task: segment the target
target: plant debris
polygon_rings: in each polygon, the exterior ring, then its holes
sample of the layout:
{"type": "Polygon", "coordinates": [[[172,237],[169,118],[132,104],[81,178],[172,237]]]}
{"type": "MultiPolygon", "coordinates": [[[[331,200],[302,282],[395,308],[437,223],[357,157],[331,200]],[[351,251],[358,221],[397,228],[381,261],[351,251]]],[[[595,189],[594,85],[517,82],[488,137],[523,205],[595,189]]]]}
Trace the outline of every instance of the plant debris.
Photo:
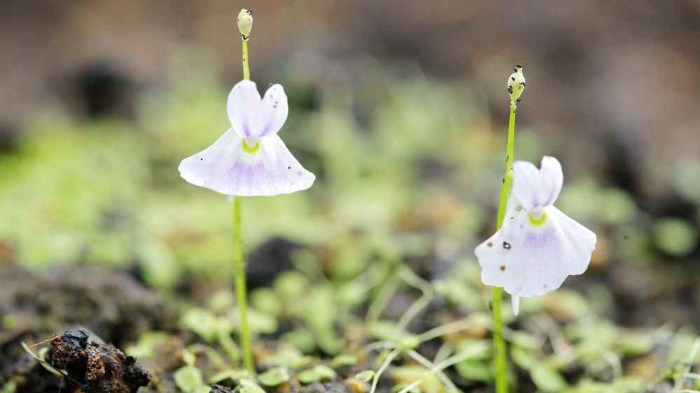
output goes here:
{"type": "Polygon", "coordinates": [[[76,392],[95,393],[135,393],[140,387],[149,385],[151,378],[148,372],[136,364],[136,359],[130,356],[126,356],[122,351],[112,345],[103,343],[91,338],[90,334],[83,328],[69,330],[52,340],[46,358],[48,363],[54,368],[67,371],[67,381],[76,392]]]}

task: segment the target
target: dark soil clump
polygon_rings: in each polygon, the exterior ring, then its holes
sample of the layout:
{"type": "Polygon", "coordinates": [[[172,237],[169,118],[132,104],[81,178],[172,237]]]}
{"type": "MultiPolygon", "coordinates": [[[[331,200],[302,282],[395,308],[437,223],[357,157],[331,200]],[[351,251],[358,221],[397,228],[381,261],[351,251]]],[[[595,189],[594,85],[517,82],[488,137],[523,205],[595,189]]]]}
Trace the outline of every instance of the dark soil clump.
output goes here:
{"type": "Polygon", "coordinates": [[[69,385],[86,393],[134,393],[142,386],[147,386],[150,382],[150,375],[138,365],[133,357],[127,356],[121,351],[112,345],[92,341],[88,332],[83,329],[73,329],[66,331],[62,336],[53,338],[47,356],[47,361],[54,368],[68,371],[69,385]]]}

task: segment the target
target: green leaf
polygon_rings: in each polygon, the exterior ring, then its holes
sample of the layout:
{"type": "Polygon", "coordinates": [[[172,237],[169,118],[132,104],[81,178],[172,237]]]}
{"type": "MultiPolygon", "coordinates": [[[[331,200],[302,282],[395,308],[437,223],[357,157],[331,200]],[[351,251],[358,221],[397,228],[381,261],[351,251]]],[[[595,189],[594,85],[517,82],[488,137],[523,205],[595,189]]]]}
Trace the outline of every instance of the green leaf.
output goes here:
{"type": "Polygon", "coordinates": [[[357,373],[355,376],[356,379],[369,383],[374,377],[375,373],[375,371],[371,370],[364,370],[364,371],[357,373]]]}
{"type": "Polygon", "coordinates": [[[304,384],[308,384],[320,381],[333,379],[336,375],[335,371],[329,367],[324,365],[318,365],[314,367],[314,368],[302,371],[297,375],[297,379],[304,384]]]}
{"type": "Polygon", "coordinates": [[[263,373],[258,376],[258,380],[262,385],[272,387],[280,385],[286,382],[291,378],[287,369],[288,368],[280,367],[276,367],[278,368],[273,368],[263,373]]]}
{"type": "Polygon", "coordinates": [[[654,238],[658,247],[665,252],[672,255],[681,257],[686,256],[693,251],[696,245],[697,234],[692,226],[687,222],[680,219],[662,219],[657,221],[654,227],[654,238]]]}
{"type": "Polygon", "coordinates": [[[517,347],[513,347],[511,351],[514,363],[518,365],[521,369],[529,370],[535,365],[539,363],[537,359],[536,354],[532,351],[527,350],[517,347]]]}
{"type": "Polygon", "coordinates": [[[182,351],[182,356],[184,363],[188,366],[194,366],[196,359],[195,355],[190,351],[186,349],[182,351]]]}
{"type": "Polygon", "coordinates": [[[335,300],[335,295],[332,287],[325,285],[313,288],[306,298],[304,304],[306,310],[304,315],[308,327],[314,335],[317,345],[327,353],[335,354],[341,349],[341,342],[336,333],[335,328],[335,323],[337,319],[337,306],[335,300]]]}
{"type": "Polygon", "coordinates": [[[331,360],[330,364],[333,368],[353,366],[358,363],[357,357],[344,354],[340,354],[342,355],[337,356],[331,360]]]}
{"type": "Polygon", "coordinates": [[[320,380],[329,380],[333,379],[336,375],[336,372],[331,368],[325,365],[319,365],[315,367],[315,371],[316,375],[318,375],[320,380]]]}
{"type": "Polygon", "coordinates": [[[536,386],[543,392],[554,392],[552,393],[560,392],[568,386],[566,382],[560,374],[554,370],[546,366],[540,364],[531,368],[530,375],[536,386]]]}
{"type": "Polygon", "coordinates": [[[299,328],[290,332],[286,333],[282,336],[282,340],[287,343],[303,352],[307,353],[312,352],[315,348],[315,338],[312,332],[303,328],[299,328]]]}
{"type": "MultiPolygon", "coordinates": [[[[265,334],[272,334],[276,332],[278,327],[277,319],[273,315],[259,312],[255,310],[249,309],[248,316],[248,322],[251,329],[255,332],[265,334]]],[[[235,319],[238,326],[238,315],[235,319]]]]}
{"type": "Polygon", "coordinates": [[[493,371],[492,366],[481,360],[466,360],[455,365],[456,370],[459,375],[469,381],[489,382],[493,380],[493,371]]]}
{"type": "Polygon", "coordinates": [[[219,318],[208,310],[200,308],[193,308],[186,311],[181,318],[180,322],[183,327],[191,331],[199,336],[209,343],[213,342],[218,338],[220,326],[219,318]]]}
{"type": "Polygon", "coordinates": [[[195,367],[191,366],[186,366],[177,370],[174,375],[174,379],[177,387],[181,390],[186,393],[196,393],[198,388],[203,385],[203,377],[201,371],[195,367]]]}
{"type": "Polygon", "coordinates": [[[265,393],[265,391],[253,381],[248,379],[244,379],[240,380],[239,385],[236,389],[236,392],[243,393],[265,393]]]}
{"type": "Polygon", "coordinates": [[[155,357],[155,348],[164,344],[168,338],[168,334],[161,332],[149,332],[142,334],[137,343],[127,348],[125,352],[130,356],[141,359],[146,358],[151,358],[155,357]]]}
{"type": "Polygon", "coordinates": [[[427,393],[436,393],[443,392],[444,388],[442,384],[433,372],[421,366],[403,366],[394,368],[393,376],[398,387],[406,387],[420,380],[420,391],[427,393]]]}
{"type": "Polygon", "coordinates": [[[268,314],[277,316],[281,314],[283,309],[282,303],[274,291],[269,288],[261,288],[255,290],[251,295],[251,305],[256,309],[268,314]]]}
{"type": "Polygon", "coordinates": [[[250,373],[246,370],[241,370],[227,369],[229,370],[224,370],[217,373],[208,380],[212,383],[219,383],[226,380],[238,381],[244,378],[249,377],[250,373]]]}
{"type": "Polygon", "coordinates": [[[15,393],[17,388],[16,383],[12,381],[9,382],[0,387],[0,393],[15,393]]]}
{"type": "Polygon", "coordinates": [[[650,334],[631,332],[627,331],[619,336],[616,346],[620,351],[622,355],[629,356],[638,356],[650,353],[653,349],[655,344],[655,339],[650,334]]]}

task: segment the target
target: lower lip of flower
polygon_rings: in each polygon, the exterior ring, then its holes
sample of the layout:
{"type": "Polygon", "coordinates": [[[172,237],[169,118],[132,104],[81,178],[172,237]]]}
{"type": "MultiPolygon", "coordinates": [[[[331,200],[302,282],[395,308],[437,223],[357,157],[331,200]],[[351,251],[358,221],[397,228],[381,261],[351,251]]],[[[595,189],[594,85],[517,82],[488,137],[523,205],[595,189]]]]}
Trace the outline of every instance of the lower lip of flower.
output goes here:
{"type": "Polygon", "coordinates": [[[254,145],[250,146],[247,141],[247,140],[244,139],[242,143],[242,147],[245,152],[249,154],[253,154],[257,152],[259,150],[260,146],[260,142],[256,142],[254,145]]]}
{"type": "Polygon", "coordinates": [[[536,216],[532,214],[533,213],[528,214],[528,218],[531,225],[535,226],[533,227],[538,227],[544,225],[546,221],[546,214],[547,213],[543,212],[538,216],[536,216]]]}

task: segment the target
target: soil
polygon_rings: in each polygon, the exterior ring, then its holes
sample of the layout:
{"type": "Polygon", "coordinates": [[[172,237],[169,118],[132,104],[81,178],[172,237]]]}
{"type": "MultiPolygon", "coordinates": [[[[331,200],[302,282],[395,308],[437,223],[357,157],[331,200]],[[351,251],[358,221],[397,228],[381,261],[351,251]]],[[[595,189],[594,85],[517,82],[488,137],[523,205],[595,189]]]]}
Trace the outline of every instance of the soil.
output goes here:
{"type": "MultiPolygon", "coordinates": [[[[0,314],[2,318],[0,330],[0,385],[13,380],[18,386],[18,392],[41,392],[56,391],[66,383],[60,378],[56,378],[45,370],[22,348],[21,343],[33,344],[52,339],[53,346],[58,334],[71,327],[81,326],[115,346],[98,356],[124,357],[116,348],[125,343],[134,340],[143,332],[155,330],[171,330],[174,326],[174,314],[167,311],[162,298],[155,292],[145,287],[128,274],[116,272],[104,267],[81,265],[64,265],[51,268],[41,273],[31,272],[13,265],[1,265],[0,270],[0,281],[3,286],[0,292],[0,314]]],[[[130,372],[130,366],[126,365],[125,372],[130,372]]],[[[120,363],[132,361],[125,358],[120,363]]]]}

